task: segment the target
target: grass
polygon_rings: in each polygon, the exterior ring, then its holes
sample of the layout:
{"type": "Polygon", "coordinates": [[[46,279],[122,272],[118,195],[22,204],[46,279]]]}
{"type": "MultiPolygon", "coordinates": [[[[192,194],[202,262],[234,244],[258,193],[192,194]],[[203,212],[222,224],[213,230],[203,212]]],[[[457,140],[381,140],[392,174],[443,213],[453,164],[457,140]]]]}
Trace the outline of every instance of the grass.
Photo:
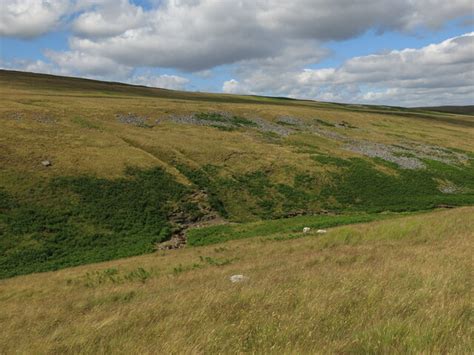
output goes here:
{"type": "Polygon", "coordinates": [[[89,177],[79,177],[57,178],[42,188],[38,186],[28,192],[35,203],[22,203],[20,198],[15,199],[3,192],[0,196],[2,214],[0,218],[0,247],[3,251],[0,257],[0,278],[33,272],[52,270],[64,267],[119,258],[152,252],[156,243],[169,237],[173,227],[168,218],[171,213],[184,212],[189,216],[194,216],[198,210],[194,202],[186,201],[189,189],[178,183],[162,170],[156,168],[148,171],[130,169],[127,173],[127,177],[114,180],[100,179],[89,177]]]}
{"type": "Polygon", "coordinates": [[[200,188],[208,193],[211,204],[223,217],[245,222],[233,209],[236,204],[246,206],[247,219],[275,219],[297,214],[313,214],[325,210],[345,212],[350,211],[368,212],[370,213],[388,211],[398,212],[424,210],[445,204],[456,206],[474,204],[474,165],[472,161],[463,166],[456,167],[435,161],[426,161],[427,169],[417,170],[399,169],[395,164],[387,163],[379,159],[370,160],[358,158],[343,159],[326,155],[312,155],[311,158],[319,165],[331,168],[332,172],[326,174],[327,182],[322,181],[321,176],[313,172],[289,172],[285,182],[276,182],[272,172],[257,171],[229,176],[225,176],[221,168],[217,166],[206,165],[200,169],[192,169],[182,165],[177,168],[200,188]],[[440,180],[448,181],[457,186],[463,186],[464,190],[448,195],[441,192],[438,185],[440,180]],[[381,166],[394,173],[381,172],[381,166]]]}
{"type": "MultiPolygon", "coordinates": [[[[228,123],[234,126],[241,127],[249,126],[250,127],[256,127],[257,125],[256,123],[250,120],[243,117],[235,116],[227,117],[220,113],[211,112],[207,113],[202,113],[202,112],[195,115],[196,119],[201,120],[215,122],[224,123],[228,123]]],[[[218,127],[220,126],[215,126],[218,127]]],[[[227,128],[229,127],[224,127],[227,128]]]]}
{"type": "Polygon", "coordinates": [[[397,171],[397,175],[392,175],[376,170],[374,164],[358,158],[353,158],[343,163],[335,162],[342,170],[333,174],[333,179],[339,182],[322,191],[322,197],[328,198],[332,196],[341,204],[339,208],[344,209],[362,210],[367,212],[396,211],[413,211],[433,208],[442,204],[461,205],[474,204],[474,165],[472,161],[466,168],[455,167],[435,161],[426,161],[428,168],[419,170],[397,169],[396,165],[377,160],[378,163],[393,169],[397,171]],[[466,188],[467,193],[447,195],[440,192],[436,178],[450,181],[466,188]]]}
{"type": "Polygon", "coordinates": [[[301,232],[305,226],[314,229],[327,228],[341,225],[366,222],[389,217],[389,215],[373,214],[360,214],[358,215],[324,216],[302,216],[291,218],[240,224],[221,225],[201,228],[192,229],[187,232],[188,244],[191,246],[200,246],[225,242],[231,240],[240,239],[284,233],[290,233],[301,232]]]}
{"type": "Polygon", "coordinates": [[[474,234],[473,207],[467,207],[329,229],[325,235],[308,234],[296,239],[282,239],[293,234],[285,232],[209,246],[172,251],[71,268],[51,273],[28,275],[0,281],[0,317],[2,324],[0,335],[0,353],[243,353],[472,353],[472,251],[474,234]],[[233,274],[243,274],[249,278],[246,282],[233,284],[228,279],[233,274]]]}
{"type": "Polygon", "coordinates": [[[474,203],[473,139],[472,116],[424,112],[411,109],[347,105],[264,97],[190,93],[70,78],[0,70],[0,162],[0,278],[152,252],[155,242],[168,238],[180,225],[214,217],[240,223],[247,229],[249,222],[269,221],[278,227],[289,222],[287,217],[332,212],[341,216],[370,215],[376,212],[425,210],[441,205],[470,205],[474,203]],[[406,141],[437,146],[471,156],[468,163],[456,166],[426,161],[427,169],[422,171],[405,171],[389,164],[350,153],[330,133],[345,135],[348,139],[394,144],[406,141]],[[289,137],[266,131],[251,117],[276,125],[279,117],[295,117],[299,122],[317,126],[322,135],[305,129],[303,125],[289,137]],[[146,129],[117,121],[117,115],[125,113],[138,117],[147,117],[150,123],[160,122],[146,129]],[[162,119],[171,115],[194,116],[216,126],[178,124],[162,119]],[[341,121],[355,129],[342,129],[337,126],[341,121]],[[49,168],[40,165],[45,159],[53,163],[49,168]],[[439,191],[440,186],[455,193],[449,194],[439,191]],[[230,127],[221,127],[224,120],[230,127]]]}
{"type": "Polygon", "coordinates": [[[93,129],[100,129],[100,125],[78,116],[73,118],[72,121],[82,128],[93,129]]]}

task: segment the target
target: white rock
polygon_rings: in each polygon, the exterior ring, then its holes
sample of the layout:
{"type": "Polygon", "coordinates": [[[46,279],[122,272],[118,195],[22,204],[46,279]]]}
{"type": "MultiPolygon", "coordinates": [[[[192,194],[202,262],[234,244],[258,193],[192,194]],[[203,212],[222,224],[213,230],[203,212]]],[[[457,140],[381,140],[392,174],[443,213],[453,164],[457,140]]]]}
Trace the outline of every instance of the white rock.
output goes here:
{"type": "Polygon", "coordinates": [[[311,229],[312,228],[306,227],[303,228],[303,233],[308,233],[311,229]]]}
{"type": "Polygon", "coordinates": [[[323,234],[327,233],[327,230],[323,229],[318,229],[317,232],[319,234],[323,234]]]}
{"type": "Polygon", "coordinates": [[[45,160],[41,162],[42,165],[46,167],[48,167],[52,165],[50,161],[49,160],[45,160]]]}
{"type": "Polygon", "coordinates": [[[230,277],[230,281],[233,283],[236,283],[245,281],[249,279],[249,278],[243,275],[233,275],[230,277]]]}

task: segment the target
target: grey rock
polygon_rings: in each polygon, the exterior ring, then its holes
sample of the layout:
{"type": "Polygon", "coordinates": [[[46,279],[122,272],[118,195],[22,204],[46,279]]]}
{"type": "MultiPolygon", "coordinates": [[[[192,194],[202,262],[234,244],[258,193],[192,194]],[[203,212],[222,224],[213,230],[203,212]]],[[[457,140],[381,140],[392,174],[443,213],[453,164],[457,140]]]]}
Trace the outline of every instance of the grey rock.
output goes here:
{"type": "Polygon", "coordinates": [[[139,127],[146,128],[150,127],[151,126],[147,124],[148,119],[149,118],[136,115],[130,112],[127,114],[117,114],[116,117],[117,121],[123,124],[131,125],[139,127]]]}
{"type": "Polygon", "coordinates": [[[249,277],[239,274],[237,275],[233,275],[229,278],[232,283],[237,283],[247,281],[249,280],[249,277]]]}

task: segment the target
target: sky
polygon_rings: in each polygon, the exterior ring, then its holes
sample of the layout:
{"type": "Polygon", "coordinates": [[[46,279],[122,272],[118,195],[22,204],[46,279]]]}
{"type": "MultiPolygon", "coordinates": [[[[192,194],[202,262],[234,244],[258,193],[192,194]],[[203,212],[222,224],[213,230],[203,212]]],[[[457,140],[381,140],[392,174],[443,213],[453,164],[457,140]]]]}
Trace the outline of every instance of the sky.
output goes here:
{"type": "Polygon", "coordinates": [[[0,0],[0,68],[90,78],[181,90],[281,96],[324,101],[405,106],[464,105],[474,104],[474,2],[470,0],[200,0],[0,0]]]}

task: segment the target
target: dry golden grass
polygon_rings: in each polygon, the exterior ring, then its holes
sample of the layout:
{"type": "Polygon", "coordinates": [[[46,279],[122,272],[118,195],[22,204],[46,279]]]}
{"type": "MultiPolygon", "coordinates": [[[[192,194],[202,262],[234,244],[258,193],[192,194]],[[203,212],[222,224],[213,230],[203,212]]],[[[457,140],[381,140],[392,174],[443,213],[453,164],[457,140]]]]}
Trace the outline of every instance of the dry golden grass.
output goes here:
{"type": "MultiPolygon", "coordinates": [[[[359,112],[328,104],[300,101],[283,101],[239,96],[175,92],[100,83],[92,84],[83,80],[41,76],[29,78],[29,74],[14,74],[0,70],[0,148],[3,153],[0,157],[2,172],[6,174],[44,176],[90,174],[107,178],[121,176],[127,166],[147,168],[158,166],[166,167],[171,174],[178,175],[172,165],[173,158],[198,165],[211,164],[223,166],[231,172],[242,172],[271,167],[276,173],[288,166],[294,167],[294,171],[303,171],[313,161],[296,147],[286,142],[303,142],[324,153],[342,157],[359,156],[341,149],[341,144],[327,138],[298,134],[284,140],[282,144],[271,144],[257,134],[253,135],[246,131],[223,132],[211,127],[201,127],[163,123],[149,130],[119,123],[114,116],[118,113],[132,113],[154,119],[168,115],[213,111],[226,111],[238,115],[252,117],[256,116],[272,121],[281,116],[288,115],[304,119],[320,118],[333,123],[346,121],[360,129],[346,130],[344,134],[377,142],[396,143],[403,139],[461,149],[470,152],[474,151],[472,116],[442,114],[464,123],[456,125],[440,121],[369,112],[359,112]],[[39,163],[43,158],[55,161],[52,169],[42,170],[39,163]],[[42,116],[56,120],[54,124],[42,123],[35,119],[42,116]],[[22,120],[10,119],[21,112],[22,120]],[[227,161],[228,156],[235,157],[227,161]]],[[[13,190],[18,186],[12,183],[7,190],[13,190]]]]}
{"type": "Polygon", "coordinates": [[[0,281],[0,353],[125,353],[291,353],[472,353],[472,252],[474,232],[474,208],[466,207],[365,224],[333,228],[324,235],[312,234],[299,239],[286,240],[284,235],[229,242],[221,245],[166,252],[68,269],[52,273],[36,274],[0,281]],[[250,278],[247,282],[232,284],[228,277],[234,274],[244,274],[250,278]]]}

